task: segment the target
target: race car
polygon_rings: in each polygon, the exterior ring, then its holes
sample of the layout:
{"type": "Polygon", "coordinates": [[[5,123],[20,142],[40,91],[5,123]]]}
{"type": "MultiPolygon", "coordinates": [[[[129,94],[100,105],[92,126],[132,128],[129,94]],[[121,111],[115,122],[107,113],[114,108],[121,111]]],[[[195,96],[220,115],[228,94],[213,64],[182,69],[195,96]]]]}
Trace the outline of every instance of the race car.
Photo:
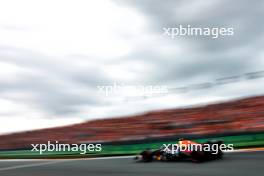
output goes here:
{"type": "Polygon", "coordinates": [[[197,143],[193,141],[180,139],[177,145],[165,145],[165,144],[159,149],[155,150],[147,149],[143,151],[138,155],[135,158],[135,160],[140,161],[146,162],[157,161],[180,161],[187,160],[195,162],[201,162],[219,159],[221,159],[223,154],[222,150],[219,150],[220,146],[224,143],[221,141],[208,141],[205,143],[197,143]],[[182,150],[173,148],[176,146],[183,146],[183,145],[187,146],[188,144],[191,145],[200,147],[199,150],[194,150],[186,149],[182,150]],[[213,149],[217,148],[218,150],[217,151],[213,150],[213,149]]]}

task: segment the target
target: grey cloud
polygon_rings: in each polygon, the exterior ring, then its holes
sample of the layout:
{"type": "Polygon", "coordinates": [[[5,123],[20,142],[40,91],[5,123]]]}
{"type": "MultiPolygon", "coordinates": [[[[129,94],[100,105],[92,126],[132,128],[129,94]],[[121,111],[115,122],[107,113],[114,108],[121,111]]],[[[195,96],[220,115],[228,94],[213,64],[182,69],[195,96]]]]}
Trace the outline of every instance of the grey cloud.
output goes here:
{"type": "Polygon", "coordinates": [[[129,56],[129,58],[138,58],[143,60],[147,65],[151,65],[153,68],[147,79],[151,79],[162,82],[184,84],[183,80],[194,79],[198,77],[201,79],[213,79],[217,77],[240,74],[251,71],[255,71],[263,69],[263,65],[259,64],[260,58],[255,58],[262,50],[264,42],[264,25],[262,21],[264,2],[257,0],[252,1],[248,0],[244,0],[239,2],[231,1],[208,0],[208,1],[201,0],[196,1],[162,0],[151,0],[139,1],[130,0],[126,1],[114,1],[118,4],[125,6],[131,6],[136,9],[149,20],[147,33],[151,33],[156,35],[161,36],[163,27],[176,27],[180,24],[186,25],[189,24],[195,27],[235,27],[235,35],[228,37],[216,39],[201,37],[179,37],[175,39],[164,38],[162,42],[153,43],[147,46],[144,49],[140,48],[129,56]],[[151,46],[164,45],[164,43],[170,46],[185,45],[188,50],[180,55],[173,54],[173,49],[166,54],[160,54],[158,47],[154,48],[151,46]],[[204,8],[196,9],[200,4],[205,4],[204,8]]]}
{"type": "MultiPolygon", "coordinates": [[[[149,28],[150,32],[155,32],[160,36],[163,27],[174,27],[180,24],[185,25],[189,24],[195,27],[235,27],[235,36],[219,40],[206,39],[203,37],[186,37],[185,40],[189,40],[189,42],[195,43],[202,49],[213,52],[217,50],[224,52],[230,48],[233,48],[256,43],[264,33],[264,25],[262,22],[264,2],[259,0],[243,0],[238,3],[234,1],[204,0],[193,1],[191,0],[184,1],[174,0],[168,0],[164,1],[160,0],[153,0],[137,1],[130,0],[132,1],[116,1],[121,4],[125,4],[124,2],[135,7],[143,14],[149,18],[150,22],[149,28]],[[192,5],[200,3],[205,4],[213,4],[208,7],[206,6],[202,9],[194,9],[197,7],[192,5]],[[184,17],[188,16],[187,19],[184,17]]],[[[263,36],[262,38],[262,44],[263,42],[263,36]]]]}
{"type": "Polygon", "coordinates": [[[16,65],[19,68],[23,68],[23,71],[18,75],[16,80],[11,79],[6,82],[0,81],[0,93],[2,97],[8,98],[20,103],[26,103],[41,110],[47,114],[64,115],[77,113],[79,106],[92,106],[99,105],[104,103],[104,99],[96,94],[97,89],[97,85],[103,82],[109,82],[108,77],[100,72],[100,67],[96,66],[87,66],[84,70],[76,67],[70,63],[63,63],[54,61],[52,57],[46,56],[40,53],[33,52],[25,49],[2,47],[0,49],[1,62],[5,62],[16,65]],[[33,96],[32,98],[7,97],[13,93],[27,93],[33,96]]]}
{"type": "MultiPolygon", "coordinates": [[[[106,66],[112,65],[135,72],[133,62],[139,63],[145,68],[135,73],[136,77],[132,80],[128,79],[129,84],[164,84],[177,87],[199,82],[209,82],[221,77],[238,75],[252,71],[264,70],[264,65],[259,62],[264,59],[255,57],[263,52],[264,36],[264,24],[262,20],[264,13],[264,2],[259,0],[242,0],[238,2],[234,1],[220,0],[133,0],[115,1],[117,5],[131,8],[138,11],[146,21],[147,26],[140,35],[132,35],[139,37],[132,40],[139,41],[143,35],[152,35],[158,38],[146,40],[144,46],[133,46],[133,50],[128,54],[118,58],[106,60],[92,56],[84,56],[77,53],[56,58],[39,52],[26,49],[0,46],[0,61],[12,64],[24,69],[26,71],[17,75],[17,80],[10,80],[6,82],[0,82],[0,96],[6,98],[10,98],[18,103],[25,103],[37,108],[46,113],[59,116],[79,114],[79,107],[96,107],[106,103],[106,98],[97,94],[97,86],[111,84],[121,80],[115,80],[109,76],[105,70],[106,66]],[[180,24],[185,25],[189,24],[195,27],[235,27],[235,36],[216,39],[201,37],[180,37],[173,40],[163,35],[162,27],[174,27],[180,24]],[[33,98],[9,97],[11,93],[29,93],[33,98]],[[183,51],[177,52],[178,45],[182,47],[183,51]]],[[[208,91],[212,97],[217,91],[221,96],[232,97],[230,91],[232,84],[225,87],[219,88],[212,88],[208,91]]],[[[206,90],[181,96],[190,99],[195,96],[202,99],[207,94],[206,90]]],[[[260,94],[263,90],[263,85],[256,85],[256,89],[251,89],[260,94]]],[[[236,94],[242,96],[249,94],[241,89],[236,94]]],[[[135,112],[149,107],[140,105],[139,109],[129,110],[135,112]]],[[[5,30],[17,30],[9,28],[5,30]]]]}

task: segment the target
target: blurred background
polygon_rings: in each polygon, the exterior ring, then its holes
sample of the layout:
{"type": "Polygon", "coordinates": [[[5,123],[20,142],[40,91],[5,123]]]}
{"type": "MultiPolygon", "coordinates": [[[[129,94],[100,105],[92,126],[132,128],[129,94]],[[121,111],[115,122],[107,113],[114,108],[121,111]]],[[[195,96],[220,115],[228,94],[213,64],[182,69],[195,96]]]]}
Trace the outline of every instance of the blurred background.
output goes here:
{"type": "MultiPolygon", "coordinates": [[[[0,158],[23,158],[59,156],[65,156],[65,153],[48,153],[42,156],[29,152],[30,144],[57,141],[64,143],[104,143],[103,152],[90,155],[115,155],[134,154],[147,147],[156,148],[165,142],[173,142],[182,137],[203,141],[213,138],[223,139],[227,143],[234,143],[236,148],[259,147],[264,145],[264,54],[263,50],[264,38],[263,10],[264,2],[260,0],[243,0],[238,3],[225,0],[124,0],[100,0],[96,1],[72,0],[56,1],[11,0],[0,2],[0,148],[0,158]],[[209,36],[178,36],[172,39],[164,34],[164,28],[174,28],[180,25],[204,28],[234,28],[234,36],[220,36],[216,39],[209,36]],[[135,90],[135,86],[143,88],[159,86],[167,89],[161,93],[148,90],[135,90]],[[121,88],[106,95],[105,88],[116,84],[121,88]]],[[[76,152],[70,155],[77,156],[76,152]]]]}

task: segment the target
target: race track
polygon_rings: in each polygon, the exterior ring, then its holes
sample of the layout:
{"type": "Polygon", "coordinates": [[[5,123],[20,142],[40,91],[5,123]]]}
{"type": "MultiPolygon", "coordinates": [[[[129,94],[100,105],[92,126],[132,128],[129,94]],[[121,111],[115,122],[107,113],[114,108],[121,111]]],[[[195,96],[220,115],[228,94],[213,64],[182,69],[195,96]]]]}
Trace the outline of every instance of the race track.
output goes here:
{"type": "Polygon", "coordinates": [[[160,176],[164,175],[169,176],[221,176],[262,176],[264,173],[264,152],[247,152],[243,153],[230,153],[225,155],[224,159],[221,160],[198,164],[189,162],[168,162],[138,163],[129,158],[96,159],[94,160],[87,159],[77,160],[24,160],[22,161],[0,160],[0,176],[160,176]]]}

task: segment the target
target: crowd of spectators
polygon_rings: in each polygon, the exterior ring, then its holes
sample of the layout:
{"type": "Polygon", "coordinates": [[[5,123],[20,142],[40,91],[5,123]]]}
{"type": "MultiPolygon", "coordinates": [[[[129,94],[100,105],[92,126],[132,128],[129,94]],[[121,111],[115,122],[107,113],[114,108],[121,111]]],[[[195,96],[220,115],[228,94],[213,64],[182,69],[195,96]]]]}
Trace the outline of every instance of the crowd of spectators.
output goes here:
{"type": "Polygon", "coordinates": [[[30,146],[30,144],[39,143],[47,143],[47,141],[58,141],[61,143],[81,143],[118,141],[131,140],[137,140],[155,137],[159,138],[183,134],[196,134],[200,135],[238,132],[255,132],[264,131],[264,96],[256,97],[215,104],[194,107],[156,111],[138,115],[126,117],[96,120],[86,122],[70,126],[46,129],[31,131],[0,136],[0,149],[21,148],[30,146]]]}

